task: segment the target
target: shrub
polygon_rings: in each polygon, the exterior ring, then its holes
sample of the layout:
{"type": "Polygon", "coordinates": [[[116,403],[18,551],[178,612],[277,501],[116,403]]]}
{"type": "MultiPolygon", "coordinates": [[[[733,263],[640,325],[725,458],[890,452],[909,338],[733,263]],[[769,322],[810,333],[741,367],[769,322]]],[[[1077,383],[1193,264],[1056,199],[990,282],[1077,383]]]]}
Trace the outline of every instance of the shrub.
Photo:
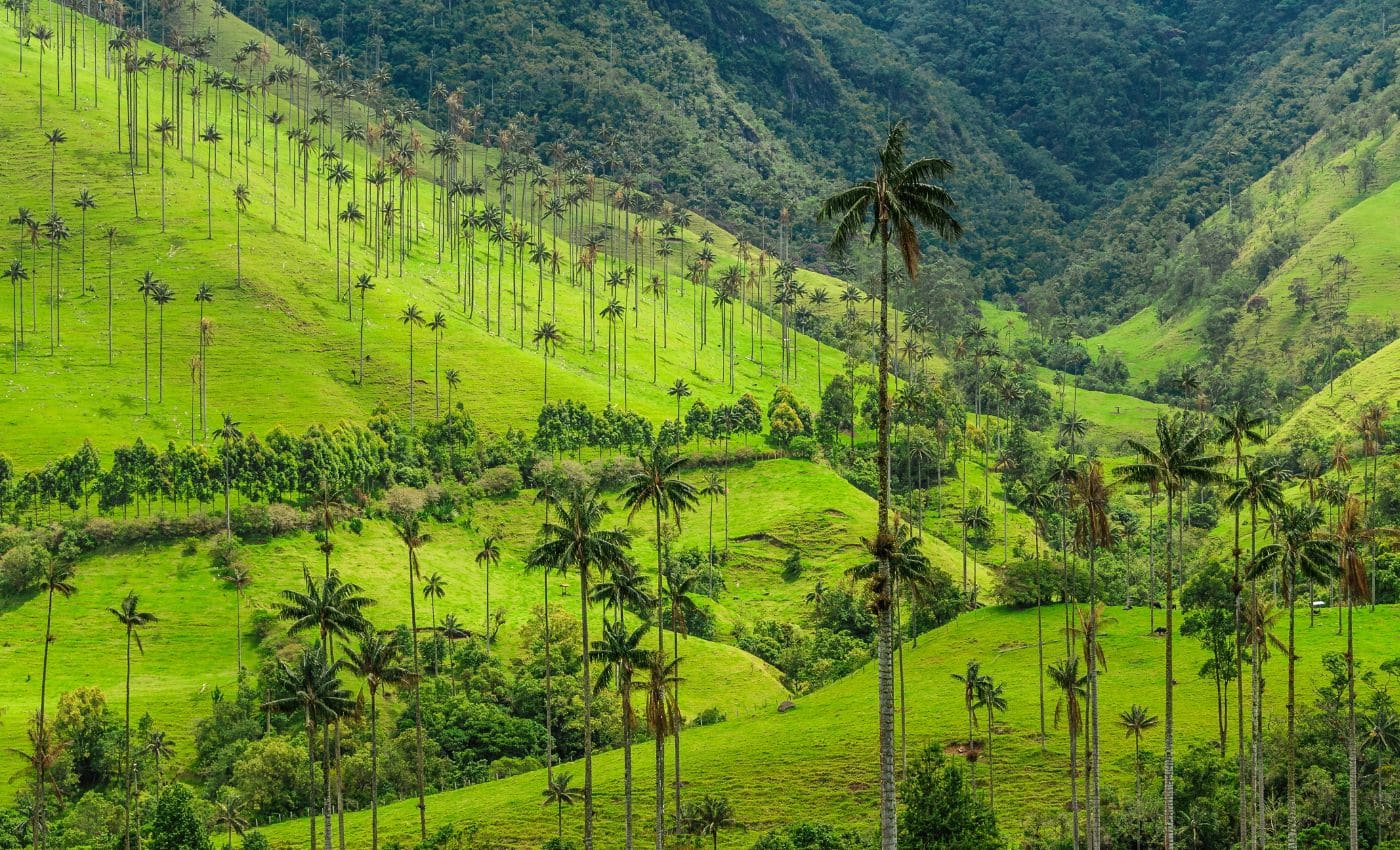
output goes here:
{"type": "Polygon", "coordinates": [[[819,456],[820,450],[820,445],[816,438],[808,436],[796,436],[791,439],[787,447],[789,456],[796,459],[813,460],[819,456]]]}
{"type": "Polygon", "coordinates": [[[538,487],[548,484],[561,491],[588,486],[590,482],[589,474],[583,465],[571,459],[555,460],[551,458],[544,458],[536,464],[532,472],[532,483],[538,487]]]}
{"type": "Polygon", "coordinates": [[[391,517],[399,518],[420,514],[425,504],[425,497],[424,492],[416,488],[403,486],[395,486],[387,491],[384,495],[380,511],[391,517]]]}
{"type": "Polygon", "coordinates": [[[0,558],[0,590],[8,594],[22,593],[33,587],[41,578],[48,553],[32,543],[24,543],[13,547],[0,558]]]}
{"type": "Polygon", "coordinates": [[[308,525],[306,517],[302,512],[289,505],[276,503],[272,504],[248,504],[240,506],[232,511],[231,517],[234,533],[240,537],[265,538],[281,535],[305,529],[308,525]]]}
{"type": "Polygon", "coordinates": [[[357,535],[361,534],[363,530],[363,520],[357,516],[351,518],[347,524],[347,526],[351,532],[357,535]]]}
{"type": "Polygon", "coordinates": [[[697,727],[716,725],[723,722],[727,719],[726,715],[717,708],[712,706],[703,710],[691,721],[689,725],[697,727]]]}
{"type": "Polygon", "coordinates": [[[513,466],[502,465],[485,470],[475,484],[484,495],[490,498],[510,497],[516,495],[523,485],[523,479],[518,469],[513,466]]]}
{"type": "Polygon", "coordinates": [[[224,535],[219,535],[211,540],[209,551],[212,565],[217,572],[222,573],[239,563],[241,543],[236,537],[231,539],[224,535]]]}
{"type": "Polygon", "coordinates": [[[612,457],[600,459],[590,462],[587,467],[588,475],[597,483],[600,488],[607,490],[618,490],[634,475],[640,471],[640,464],[634,457],[627,455],[618,455],[612,457]]]}

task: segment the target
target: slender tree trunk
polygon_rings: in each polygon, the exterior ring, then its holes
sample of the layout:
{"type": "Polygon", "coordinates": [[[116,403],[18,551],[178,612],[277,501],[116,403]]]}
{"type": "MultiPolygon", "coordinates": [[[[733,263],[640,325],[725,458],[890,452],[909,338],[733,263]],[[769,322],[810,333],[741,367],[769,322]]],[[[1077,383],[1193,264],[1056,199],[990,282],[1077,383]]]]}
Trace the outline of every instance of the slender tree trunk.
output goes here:
{"type": "Polygon", "coordinates": [[[582,670],[583,732],[584,770],[583,798],[584,832],[583,836],[584,850],[593,850],[593,769],[592,686],[589,634],[588,597],[589,578],[587,565],[581,565],[580,570],[580,599],[582,650],[582,670]]]}
{"type": "Polygon", "coordinates": [[[892,580],[889,556],[893,541],[889,518],[891,494],[890,489],[890,437],[891,401],[889,391],[889,371],[890,367],[888,306],[889,286],[888,254],[889,233],[882,233],[880,285],[880,318],[878,367],[878,429],[877,442],[878,492],[876,537],[880,594],[886,597],[877,601],[878,629],[877,645],[880,782],[880,812],[881,850],[897,850],[896,792],[894,764],[894,743],[893,640],[889,594],[892,580]]]}

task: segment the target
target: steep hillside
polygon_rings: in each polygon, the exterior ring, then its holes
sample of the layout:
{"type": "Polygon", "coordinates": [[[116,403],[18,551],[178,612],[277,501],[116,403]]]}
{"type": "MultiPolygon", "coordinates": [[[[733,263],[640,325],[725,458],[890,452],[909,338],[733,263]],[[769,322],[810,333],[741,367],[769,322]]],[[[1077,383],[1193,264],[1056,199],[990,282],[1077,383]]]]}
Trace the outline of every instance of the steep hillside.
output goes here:
{"type": "MultiPolygon", "coordinates": [[[[876,800],[875,727],[868,716],[875,671],[871,668],[797,701],[789,713],[766,712],[682,735],[688,794],[724,793],[745,829],[720,832],[721,847],[750,847],[756,833],[799,819],[842,826],[871,828],[876,800]]],[[[1047,692],[1047,749],[1040,749],[1035,613],[987,609],[966,616],[904,649],[910,757],[929,742],[954,744],[967,733],[961,690],[950,677],[978,659],[985,673],[1006,684],[1008,711],[999,715],[992,757],[1001,826],[1013,835],[1068,805],[1066,730],[1052,725],[1056,696],[1047,692]]],[[[475,824],[491,841],[512,848],[534,847],[554,832],[553,812],[539,806],[542,772],[432,797],[428,805],[430,831],[443,824],[475,824]]],[[[1159,715],[1161,708],[1160,639],[1148,636],[1148,611],[1114,612],[1115,622],[1102,639],[1110,670],[1100,681],[1101,700],[1114,714],[1136,703],[1159,715]]],[[[1209,741],[1214,725],[1214,685],[1189,673],[1180,677],[1177,696],[1178,752],[1209,741]]],[[[619,848],[622,773],[620,753],[611,753],[594,762],[599,824],[609,824],[602,846],[619,848]]],[[[1299,628],[1298,694],[1310,693],[1328,677],[1318,662],[1324,652],[1337,652],[1345,644],[1329,627],[1299,628]]],[[[1357,652],[1382,659],[1397,636],[1395,611],[1378,609],[1373,615],[1358,611],[1357,652]]],[[[1132,785],[1132,738],[1106,730],[1103,738],[1105,778],[1132,785]]],[[[381,836],[411,840],[418,825],[413,801],[380,809],[381,836]]],[[[277,847],[293,847],[306,830],[305,821],[282,824],[268,832],[277,847]]],[[[1046,657],[1059,657],[1064,643],[1051,631],[1059,621],[1059,609],[1045,609],[1046,657]]],[[[1182,642],[1179,670],[1194,670],[1206,659],[1197,646],[1182,642]]],[[[346,820],[356,842],[367,840],[368,816],[361,812],[346,820]]],[[[645,780],[636,788],[638,812],[649,813],[653,792],[645,780]]],[[[1146,751],[1160,750],[1160,731],[1152,730],[1142,743],[1146,751]]],[[[1281,653],[1269,663],[1269,682],[1283,676],[1281,653]]],[[[987,758],[977,764],[979,786],[986,782],[987,758]]],[[[577,813],[569,811],[567,827],[576,828],[577,813]]],[[[1268,710],[1281,711],[1282,700],[1273,700],[1268,710]]]]}
{"type": "MultiPolygon", "coordinates": [[[[77,110],[51,74],[45,80],[45,115],[39,124],[33,66],[21,75],[16,41],[0,41],[0,87],[28,106],[0,114],[0,133],[16,150],[0,166],[14,208],[27,208],[36,227],[9,230],[28,280],[2,317],[7,354],[0,449],[26,469],[91,439],[101,451],[140,435],[157,445],[191,438],[192,358],[199,353],[200,316],[213,322],[203,357],[206,399],[196,427],[202,438],[225,411],[255,430],[362,419],[381,401],[408,415],[410,335],[400,317],[410,303],[429,321],[440,310],[447,321],[439,345],[426,327],[414,333],[414,400],[418,415],[458,402],[499,429],[533,424],[544,397],[544,359],[532,337],[542,318],[555,320],[563,338],[549,358],[549,391],[601,408],[609,399],[658,421],[676,408],[663,390],[681,377],[711,406],[729,396],[728,354],[720,351],[720,314],[709,294],[681,277],[681,255],[693,260],[703,233],[715,235],[713,279],[741,262],[734,239],[696,218],[671,241],[672,257],[662,257],[650,242],[641,264],[670,284],[659,297],[627,285],[612,293],[631,308],[616,323],[616,345],[610,348],[608,321],[595,316],[609,301],[607,276],[624,268],[619,222],[589,276],[581,269],[582,241],[611,216],[600,202],[578,206],[569,224],[542,235],[541,244],[560,256],[557,273],[477,235],[475,256],[455,264],[449,250],[438,259],[432,186],[419,182],[408,185],[422,200],[411,228],[418,235],[400,266],[387,239],[375,258],[375,226],[326,224],[357,197],[363,210],[369,151],[352,144],[342,150],[354,178],[334,193],[323,175],[303,175],[290,143],[262,119],[276,111],[290,124],[306,116],[282,89],[239,110],[241,130],[208,98],[196,102],[167,147],[153,134],[137,133],[138,167],[132,177],[127,152],[117,152],[117,80],[81,71],[77,110]],[[175,296],[163,310],[142,300],[136,285],[148,271],[175,296]],[[42,225],[49,215],[51,175],[55,208],[68,233],[51,253],[42,225]],[[345,300],[349,278],[371,272],[374,289],[345,300]],[[221,128],[224,144],[198,142],[207,121],[221,128]],[[73,202],[86,189],[96,201],[85,217],[73,202]],[[239,215],[234,190],[239,183],[247,188],[246,211],[239,215]],[[67,140],[49,147],[43,134],[57,127],[67,140]],[[212,302],[195,303],[201,285],[212,288],[212,302]],[[450,368],[461,378],[451,391],[442,378],[450,368]],[[362,328],[366,373],[357,378],[362,328]],[[232,160],[235,137],[249,156],[232,160]],[[709,345],[697,343],[703,318],[709,345]]],[[[765,399],[780,382],[780,323],[745,300],[734,308],[735,383],[765,399]]],[[[796,391],[813,404],[817,394],[816,343],[802,338],[794,346],[796,391]]],[[[801,271],[797,279],[835,295],[843,286],[836,280],[801,271]]],[[[154,113],[175,79],[151,77],[154,113]]],[[[463,157],[481,170],[493,157],[473,148],[463,157]]],[[[828,347],[825,363],[838,364],[842,354],[828,347]]]]}

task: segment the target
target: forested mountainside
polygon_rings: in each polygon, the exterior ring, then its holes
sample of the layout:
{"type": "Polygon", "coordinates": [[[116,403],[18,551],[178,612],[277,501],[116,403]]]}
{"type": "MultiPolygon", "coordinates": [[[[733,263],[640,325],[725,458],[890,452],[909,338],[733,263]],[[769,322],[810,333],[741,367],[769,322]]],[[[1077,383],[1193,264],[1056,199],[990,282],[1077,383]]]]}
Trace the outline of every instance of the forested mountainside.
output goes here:
{"type": "Polygon", "coordinates": [[[968,210],[968,237],[952,249],[959,261],[938,271],[976,296],[1019,294],[1100,329],[1153,301],[1155,266],[1187,232],[1305,141],[1338,109],[1388,85],[1395,61],[1389,0],[1286,2],[991,3],[956,0],[863,4],[837,0],[661,0],[596,3],[460,3],[420,0],[372,9],[368,2],[253,0],[230,6],[295,47],[314,31],[322,55],[348,56],[360,78],[378,78],[384,93],[416,99],[430,115],[446,116],[443,96],[482,109],[471,130],[483,141],[514,119],[540,145],[561,139],[647,186],[676,194],[757,243],[777,241],[781,210],[790,209],[794,246],[805,260],[822,262],[825,230],[815,221],[817,189],[862,174],[859,153],[886,119],[902,116],[959,168],[951,186],[968,210]]]}

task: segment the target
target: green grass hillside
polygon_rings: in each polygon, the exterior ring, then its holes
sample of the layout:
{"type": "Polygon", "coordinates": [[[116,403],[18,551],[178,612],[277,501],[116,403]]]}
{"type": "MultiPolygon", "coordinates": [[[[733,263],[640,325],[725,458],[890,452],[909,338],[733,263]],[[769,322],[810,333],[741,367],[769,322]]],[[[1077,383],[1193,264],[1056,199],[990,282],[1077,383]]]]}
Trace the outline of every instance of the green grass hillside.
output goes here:
{"type": "MultiPolygon", "coordinates": [[[[724,793],[745,829],[720,835],[721,846],[746,847],[759,832],[800,818],[865,828],[873,826],[877,791],[875,726],[869,712],[876,683],[873,667],[796,701],[796,710],[781,715],[770,711],[716,726],[686,732],[682,738],[688,795],[724,793]]],[[[1013,833],[1038,813],[1060,812],[1068,803],[1066,733],[1052,727],[1056,696],[1047,693],[1048,747],[1042,754],[1037,738],[1039,729],[1035,613],[985,608],[927,636],[904,651],[910,754],[929,742],[954,743],[967,732],[961,690],[951,676],[972,659],[980,660],[984,671],[1007,686],[1008,712],[998,719],[993,752],[1001,827],[1013,833]]],[[[542,772],[434,796],[428,803],[429,830],[446,823],[476,823],[492,843],[514,848],[536,847],[554,832],[552,812],[539,806],[542,772]]],[[[1148,611],[1112,611],[1116,621],[1101,639],[1110,669],[1099,682],[1106,718],[1138,702],[1157,715],[1162,709],[1161,638],[1148,637],[1148,611]]],[[[1205,658],[1194,641],[1178,642],[1177,747],[1208,740],[1214,727],[1214,685],[1191,674],[1205,658]]],[[[621,847],[621,753],[609,753],[594,761],[601,846],[621,847]]],[[[1342,652],[1344,642],[1325,619],[1312,629],[1300,615],[1298,692],[1303,699],[1325,679],[1318,661],[1324,652],[1342,652]]],[[[1386,659],[1400,633],[1396,611],[1378,609],[1374,615],[1357,611],[1357,653],[1364,658],[1386,659]]],[[[1131,787],[1132,740],[1111,725],[1103,730],[1105,781],[1131,787]]],[[[380,809],[381,837],[409,840],[417,833],[417,815],[413,800],[380,809]]],[[[1060,608],[1044,610],[1047,659],[1065,651],[1059,634],[1060,608]]],[[[305,833],[305,821],[267,830],[276,846],[291,847],[305,833]]],[[[356,845],[368,840],[368,814],[360,812],[346,820],[356,845]]],[[[650,777],[643,767],[638,783],[638,812],[650,811],[650,777]]],[[[1275,654],[1266,674],[1270,683],[1283,681],[1283,654],[1275,654]]],[[[1159,728],[1144,738],[1144,749],[1161,751],[1159,728]]],[[[577,833],[577,813],[566,811],[566,832],[577,833]]],[[[1271,712],[1282,711],[1282,699],[1275,694],[1268,705],[1271,712]]],[[[986,782],[986,759],[978,765],[979,784],[986,782]]]]}
{"type": "MultiPolygon", "coordinates": [[[[451,262],[438,263],[427,234],[432,225],[429,184],[418,180],[420,241],[399,273],[385,261],[365,304],[366,381],[356,382],[360,306],[336,302],[335,228],[323,227],[332,192],[314,174],[309,181],[308,234],[302,240],[303,197],[286,138],[276,142],[262,115],[276,110],[293,117],[301,110],[276,96],[254,106],[247,142],[250,162],[231,161],[228,103],[219,122],[225,137],[211,175],[207,168],[210,144],[190,141],[190,118],[165,153],[166,229],[161,230],[161,142],[140,137],[134,206],[127,154],[115,151],[117,82],[98,73],[95,99],[89,70],[80,64],[76,112],[65,80],[61,98],[48,56],[43,123],[38,120],[34,45],[25,50],[26,71],[19,73],[20,48],[11,34],[0,40],[0,89],[25,106],[0,114],[0,136],[14,153],[0,164],[0,180],[11,187],[10,210],[27,207],[41,223],[48,215],[51,165],[56,208],[72,235],[58,250],[60,302],[50,354],[49,245],[41,237],[36,255],[18,226],[6,230],[9,257],[22,249],[30,278],[24,303],[25,344],[3,378],[3,450],[22,467],[34,466],[91,438],[99,450],[141,436],[158,444],[190,437],[191,359],[197,352],[199,307],[192,298],[202,283],[213,287],[213,335],[206,366],[210,417],[228,410],[254,430],[363,418],[380,400],[408,413],[409,334],[398,318],[406,306],[416,303],[428,319],[440,309],[448,320],[440,345],[439,370],[457,369],[462,379],[453,399],[496,428],[531,424],[543,399],[544,362],[531,340],[538,309],[546,321],[552,309],[565,337],[550,365],[550,398],[572,397],[600,407],[608,400],[606,320],[584,335],[580,317],[607,304],[606,274],[615,264],[606,253],[597,263],[595,299],[567,283],[587,227],[559,236],[560,280],[524,263],[521,322],[514,323],[509,309],[487,334],[482,310],[488,246],[480,236],[475,259],[476,311],[467,318],[451,262]],[[175,299],[164,310],[164,350],[161,354],[160,310],[150,310],[150,415],[145,414],[143,379],[143,306],[135,284],[146,270],[173,288],[175,299]],[[108,366],[107,316],[108,246],[101,234],[109,224],[117,229],[110,256],[113,299],[112,365],[108,366]],[[241,224],[243,282],[236,282],[238,230],[234,186],[244,182],[251,198],[241,224]],[[87,214],[86,275],[83,268],[81,216],[72,201],[86,188],[98,202],[87,214]],[[281,155],[277,190],[279,228],[273,228],[273,148],[281,155]],[[49,147],[43,133],[62,129],[68,141],[49,147]],[[557,302],[541,307],[539,291],[557,293],[557,302]],[[208,236],[206,199],[212,198],[212,239],[208,236]]],[[[663,389],[682,377],[711,405],[730,397],[716,309],[708,306],[709,345],[693,355],[693,318],[701,309],[696,287],[679,278],[681,245],[669,262],[669,299],[619,290],[619,300],[639,302],[617,329],[619,341],[612,397],[621,406],[624,395],[621,367],[625,337],[628,407],[656,420],[675,410],[663,389]],[[658,351],[653,369],[653,309],[658,351]]],[[[779,382],[779,324],[761,320],[762,359],[748,308],[735,307],[736,385],[765,399],[779,382]]],[[[430,331],[415,333],[416,407],[421,417],[433,408],[434,346],[430,331]]],[[[797,391],[812,403],[817,395],[816,344],[804,337],[796,344],[797,391]]],[[[372,270],[371,251],[345,229],[340,238],[353,274],[372,270]]],[[[340,202],[359,196],[363,208],[365,151],[354,145],[341,151],[356,175],[340,202]]],[[[734,238],[716,232],[714,279],[736,260],[734,238]]],[[[5,284],[13,309],[0,313],[0,340],[9,343],[20,307],[5,284]]],[[[693,257],[707,223],[697,218],[684,234],[686,257],[693,257]]],[[[838,293],[839,282],[803,271],[800,281],[838,293]]],[[[159,121],[161,75],[153,74],[149,118],[159,121]]],[[[602,204],[585,205],[582,213],[602,223],[602,204]]],[[[508,299],[513,265],[506,251],[504,291],[508,299]]],[[[502,266],[494,248],[489,260],[494,280],[502,266]]],[[[467,154],[482,169],[489,158],[478,150],[467,154]]],[[[839,365],[840,354],[828,348],[825,364],[839,365]]]]}
{"type": "MultiPolygon", "coordinates": [[[[161,619],[145,638],[146,651],[134,661],[133,712],[147,712],[178,739],[188,740],[195,720],[208,714],[207,695],[215,686],[230,692],[236,679],[235,600],[232,590],[219,581],[204,545],[168,544],[102,551],[79,562],[76,596],[57,602],[49,697],[83,685],[100,686],[114,707],[122,703],[121,632],[107,611],[130,589],[161,619]]],[[[806,608],[804,597],[817,580],[834,587],[846,581],[845,570],[864,559],[859,538],[873,512],[873,501],[832,473],[810,463],[779,460],[730,470],[730,533],[734,541],[725,583],[716,600],[704,600],[726,640],[733,626],[762,618],[801,622],[806,608]],[[782,578],[782,562],[794,548],[802,552],[807,569],[799,582],[782,578]]],[[[507,617],[500,631],[501,652],[516,653],[520,627],[543,598],[542,576],[522,566],[542,514],[528,492],[513,499],[478,501],[473,527],[439,525],[420,554],[422,574],[440,573],[447,582],[447,596],[436,604],[436,615],[455,614],[465,629],[480,633],[486,617],[486,574],[473,560],[484,534],[502,531],[502,561],[490,575],[491,607],[507,617]]],[[[682,709],[689,717],[713,706],[732,718],[773,709],[787,694],[774,669],[731,645],[685,638],[686,686],[682,709]]],[[[368,616],[385,626],[408,621],[404,549],[387,523],[367,522],[359,535],[339,530],[333,565],[378,601],[368,616]]],[[[38,699],[37,651],[42,645],[44,598],[7,599],[1,612],[10,627],[0,647],[0,681],[13,683],[0,698],[0,712],[9,719],[27,716],[38,699]]],[[[254,664],[254,640],[246,629],[255,611],[271,609],[283,589],[299,587],[303,568],[318,572],[322,557],[311,534],[302,534],[246,544],[242,552],[255,578],[244,605],[245,663],[254,664]]],[[[23,741],[23,723],[0,724],[0,769],[17,764],[10,749],[23,741]]],[[[690,518],[677,546],[706,546],[708,505],[690,518]]],[[[577,609],[577,587],[574,578],[550,577],[552,602],[577,609]]],[[[636,519],[634,555],[643,566],[651,562],[647,517],[636,519]]],[[[930,537],[937,563],[952,572],[956,556],[930,537]]],[[[722,499],[716,513],[716,546],[723,546],[722,499]]],[[[420,622],[432,615],[419,601],[420,622]]]]}

